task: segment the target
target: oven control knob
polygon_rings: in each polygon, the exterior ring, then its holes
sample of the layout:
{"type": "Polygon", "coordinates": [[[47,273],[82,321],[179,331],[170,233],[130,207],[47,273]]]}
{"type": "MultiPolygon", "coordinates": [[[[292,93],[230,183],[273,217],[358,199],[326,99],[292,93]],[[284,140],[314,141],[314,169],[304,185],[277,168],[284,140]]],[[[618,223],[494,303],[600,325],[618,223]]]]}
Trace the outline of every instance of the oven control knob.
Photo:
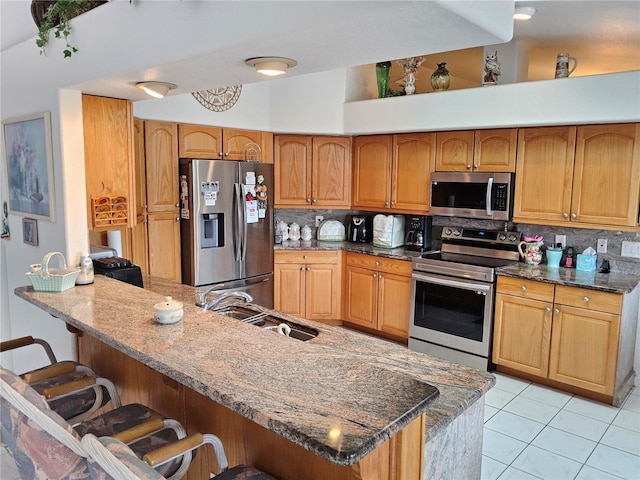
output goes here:
{"type": "Polygon", "coordinates": [[[506,240],[506,238],[507,238],[505,234],[500,234],[499,236],[499,240],[502,241],[506,240]]]}
{"type": "Polygon", "coordinates": [[[456,228],[453,232],[453,235],[458,236],[462,235],[461,234],[461,231],[457,229],[456,228]]]}
{"type": "Polygon", "coordinates": [[[445,233],[446,235],[450,235],[452,234],[452,230],[448,228],[446,230],[445,228],[445,233]]]}
{"type": "Polygon", "coordinates": [[[510,236],[509,234],[509,238],[508,236],[509,241],[514,242],[517,240],[517,236],[513,234],[511,234],[510,236]]]}

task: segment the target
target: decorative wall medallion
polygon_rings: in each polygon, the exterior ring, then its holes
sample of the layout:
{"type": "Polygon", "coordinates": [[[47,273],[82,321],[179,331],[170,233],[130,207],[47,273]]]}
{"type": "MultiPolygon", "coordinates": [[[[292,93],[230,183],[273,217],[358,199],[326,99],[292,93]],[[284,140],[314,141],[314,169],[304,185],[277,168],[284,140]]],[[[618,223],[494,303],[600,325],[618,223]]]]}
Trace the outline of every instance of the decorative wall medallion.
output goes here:
{"type": "Polygon", "coordinates": [[[229,109],[238,101],[242,89],[242,85],[237,85],[233,86],[223,87],[211,89],[194,92],[191,94],[206,108],[216,112],[221,112],[229,109]]]}

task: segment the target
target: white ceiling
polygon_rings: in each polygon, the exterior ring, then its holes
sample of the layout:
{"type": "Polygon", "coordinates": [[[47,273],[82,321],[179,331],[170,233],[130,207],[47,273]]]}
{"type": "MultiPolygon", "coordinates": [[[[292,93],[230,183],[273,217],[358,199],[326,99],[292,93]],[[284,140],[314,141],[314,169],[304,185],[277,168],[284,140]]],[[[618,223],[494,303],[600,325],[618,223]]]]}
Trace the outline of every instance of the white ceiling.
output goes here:
{"type": "MultiPolygon", "coordinates": [[[[552,78],[556,53],[567,52],[579,58],[579,66],[574,75],[587,75],[640,69],[640,1],[595,1],[515,0],[517,5],[533,5],[538,11],[529,22],[510,22],[514,0],[474,1],[452,0],[412,1],[235,1],[178,1],[115,0],[76,19],[73,31],[81,49],[76,58],[57,61],[67,73],[75,68],[86,70],[71,85],[86,92],[136,100],[149,98],[131,86],[138,80],[159,79],[179,84],[175,94],[227,85],[250,83],[263,80],[241,61],[246,58],[264,55],[280,55],[295,58],[299,63],[288,75],[297,75],[372,63],[378,61],[508,42],[511,37],[529,45],[529,80],[552,78]],[[86,56],[94,45],[89,37],[107,14],[120,19],[115,27],[109,27],[108,34],[116,38],[139,26],[139,34],[147,36],[121,51],[121,70],[95,68],[95,78],[87,73],[86,56]],[[160,10],[169,11],[172,24],[151,15],[140,20],[137,16],[142,6],[153,14],[160,10]],[[145,24],[127,25],[134,20],[145,24]]],[[[36,27],[30,15],[30,0],[0,0],[0,49],[4,52],[23,42],[35,44],[36,27]]],[[[63,55],[53,39],[47,56],[63,55]]]]}

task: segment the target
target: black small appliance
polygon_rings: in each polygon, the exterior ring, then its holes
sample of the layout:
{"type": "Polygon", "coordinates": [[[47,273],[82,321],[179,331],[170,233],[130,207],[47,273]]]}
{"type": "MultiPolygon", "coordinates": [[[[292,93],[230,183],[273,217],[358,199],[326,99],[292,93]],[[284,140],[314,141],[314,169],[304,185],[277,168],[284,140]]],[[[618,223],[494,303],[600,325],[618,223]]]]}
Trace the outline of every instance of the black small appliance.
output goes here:
{"type": "Polygon", "coordinates": [[[426,251],[431,249],[432,237],[432,216],[408,216],[406,219],[406,235],[405,240],[406,248],[410,250],[421,251],[426,251]]]}
{"type": "Polygon", "coordinates": [[[119,257],[108,257],[93,260],[95,274],[100,274],[143,288],[143,282],[140,267],[131,263],[129,260],[119,257]]]}
{"type": "Polygon", "coordinates": [[[361,216],[353,215],[348,224],[347,240],[351,242],[362,243],[371,243],[373,236],[372,216],[361,216]]]}

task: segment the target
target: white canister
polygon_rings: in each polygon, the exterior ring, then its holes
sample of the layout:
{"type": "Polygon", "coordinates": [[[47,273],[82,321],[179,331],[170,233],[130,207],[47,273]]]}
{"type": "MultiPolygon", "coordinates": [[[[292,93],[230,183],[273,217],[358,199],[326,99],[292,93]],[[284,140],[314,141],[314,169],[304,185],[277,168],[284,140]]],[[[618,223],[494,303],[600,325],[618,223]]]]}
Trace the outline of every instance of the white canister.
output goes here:
{"type": "Polygon", "coordinates": [[[311,228],[307,225],[306,225],[302,227],[301,232],[301,239],[304,241],[310,241],[312,238],[312,233],[311,228]]]}
{"type": "Polygon", "coordinates": [[[299,223],[298,224],[294,222],[289,227],[289,238],[294,241],[300,240],[300,233],[301,235],[299,223]]]}
{"type": "Polygon", "coordinates": [[[90,284],[94,282],[94,272],[93,263],[88,253],[84,252],[80,258],[80,272],[77,277],[75,283],[77,285],[85,285],[90,284]]]}

